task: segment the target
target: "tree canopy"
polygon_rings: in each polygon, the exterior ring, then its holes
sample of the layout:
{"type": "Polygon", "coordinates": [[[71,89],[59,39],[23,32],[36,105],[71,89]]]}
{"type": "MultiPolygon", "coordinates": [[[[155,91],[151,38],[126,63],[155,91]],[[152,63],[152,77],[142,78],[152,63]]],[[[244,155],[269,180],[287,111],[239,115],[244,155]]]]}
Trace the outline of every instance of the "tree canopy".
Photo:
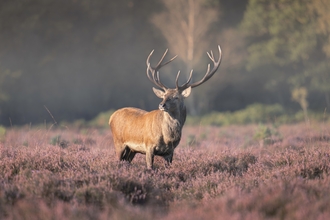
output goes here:
{"type": "Polygon", "coordinates": [[[249,55],[247,59],[246,67],[248,71],[259,71],[272,76],[267,78],[266,86],[278,88],[284,83],[290,84],[287,86],[295,88],[302,86],[306,87],[310,90],[324,94],[328,107],[330,106],[329,98],[330,86],[329,34],[330,33],[329,16],[325,11],[330,8],[330,2],[325,0],[320,0],[307,2],[303,0],[287,0],[273,1],[251,0],[248,4],[241,27],[245,35],[248,39],[246,43],[249,55]]]}

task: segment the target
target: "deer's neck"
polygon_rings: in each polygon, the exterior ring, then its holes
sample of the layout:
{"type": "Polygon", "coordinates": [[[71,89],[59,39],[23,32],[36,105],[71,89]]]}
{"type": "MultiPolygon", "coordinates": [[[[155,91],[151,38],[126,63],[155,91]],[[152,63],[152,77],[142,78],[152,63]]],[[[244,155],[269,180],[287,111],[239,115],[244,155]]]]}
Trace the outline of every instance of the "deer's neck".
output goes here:
{"type": "Polygon", "coordinates": [[[167,143],[180,141],[182,128],[184,124],[186,117],[186,109],[184,105],[182,108],[174,112],[163,112],[163,122],[162,127],[164,142],[167,143]]]}

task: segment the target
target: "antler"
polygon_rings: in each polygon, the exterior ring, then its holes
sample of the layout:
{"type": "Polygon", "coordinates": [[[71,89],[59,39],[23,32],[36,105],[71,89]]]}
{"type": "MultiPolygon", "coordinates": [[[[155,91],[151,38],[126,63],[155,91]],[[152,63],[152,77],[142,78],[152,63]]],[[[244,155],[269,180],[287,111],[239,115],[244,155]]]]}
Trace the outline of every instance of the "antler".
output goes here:
{"type": "Polygon", "coordinates": [[[218,44],[219,56],[219,57],[217,61],[215,59],[212,51],[208,52],[207,53],[208,57],[210,58],[213,63],[213,67],[211,71],[210,70],[210,64],[208,64],[207,70],[205,75],[204,76],[200,81],[190,84],[191,79],[193,70],[191,70],[189,77],[187,81],[187,82],[180,86],[178,84],[178,80],[180,73],[179,71],[178,74],[176,78],[176,88],[181,91],[182,91],[189,87],[193,88],[198,86],[202,84],[211,78],[220,66],[222,56],[222,52],[220,47],[218,44]]]}
{"type": "Polygon", "coordinates": [[[165,52],[156,66],[157,67],[151,67],[150,61],[149,60],[152,55],[154,51],[153,49],[146,60],[147,68],[147,75],[148,79],[156,85],[164,90],[169,89],[162,83],[161,82],[159,76],[159,69],[172,61],[177,57],[177,55],[168,61],[164,63],[162,63],[168,51],[168,49],[167,48],[165,52]],[[151,77],[150,75],[151,72],[151,77]]]}

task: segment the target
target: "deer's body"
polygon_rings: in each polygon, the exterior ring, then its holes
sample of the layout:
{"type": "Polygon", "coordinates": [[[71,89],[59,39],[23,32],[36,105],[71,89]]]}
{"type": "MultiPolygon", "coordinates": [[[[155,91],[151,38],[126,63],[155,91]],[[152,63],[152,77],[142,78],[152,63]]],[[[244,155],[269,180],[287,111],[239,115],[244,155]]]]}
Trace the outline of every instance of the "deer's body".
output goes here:
{"type": "Polygon", "coordinates": [[[178,145],[181,139],[182,129],[186,119],[186,108],[184,104],[184,98],[188,97],[191,92],[191,88],[195,87],[203,83],[213,76],[220,64],[221,58],[221,50],[219,46],[219,59],[215,61],[213,54],[208,54],[214,65],[213,69],[210,72],[210,66],[209,64],[206,74],[200,81],[190,84],[192,75],[191,71],[188,81],[181,86],[178,85],[179,72],[176,79],[176,89],[170,89],[160,82],[158,70],[163,66],[172,61],[175,57],[163,64],[162,62],[167,52],[167,50],[155,68],[150,67],[149,59],[153,52],[151,52],[147,60],[147,75],[150,80],[163,90],[153,88],[154,93],[163,100],[159,105],[159,110],[155,110],[150,112],[135,108],[122,108],[113,113],[109,120],[109,124],[112,132],[117,158],[120,160],[132,161],[136,153],[141,153],[146,155],[147,168],[151,169],[153,166],[154,155],[162,156],[169,165],[172,161],[174,150],[178,145]]]}
{"type": "Polygon", "coordinates": [[[117,111],[111,116],[109,122],[113,135],[114,142],[118,160],[126,160],[130,162],[134,157],[136,153],[146,154],[146,160],[148,169],[152,167],[153,159],[154,155],[161,156],[170,164],[172,161],[174,150],[180,142],[182,129],[186,118],[186,110],[184,106],[182,110],[173,115],[167,112],[156,110],[149,112],[140,109],[132,108],[124,108],[117,111]],[[127,123],[120,123],[123,121],[127,121],[127,123]]]}

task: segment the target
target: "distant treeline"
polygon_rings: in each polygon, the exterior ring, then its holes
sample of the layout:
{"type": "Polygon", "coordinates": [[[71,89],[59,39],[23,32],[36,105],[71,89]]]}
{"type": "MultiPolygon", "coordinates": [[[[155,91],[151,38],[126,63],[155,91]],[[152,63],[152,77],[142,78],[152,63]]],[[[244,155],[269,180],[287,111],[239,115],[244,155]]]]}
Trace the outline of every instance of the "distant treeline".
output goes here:
{"type": "MultiPolygon", "coordinates": [[[[193,95],[187,99],[188,108],[195,114],[200,115],[211,112],[231,112],[243,109],[254,103],[273,105],[277,104],[292,112],[313,110],[321,112],[330,107],[330,19],[330,1],[318,0],[307,2],[303,0],[291,1],[232,0],[179,0],[175,1],[153,0],[76,1],[36,0],[6,0],[0,2],[0,124],[7,126],[14,125],[48,123],[81,119],[88,121],[94,118],[101,112],[126,106],[131,106],[151,110],[157,108],[159,100],[152,92],[152,85],[146,77],[146,59],[151,50],[156,49],[151,61],[154,64],[168,47],[169,57],[179,53],[179,58],[160,71],[161,78],[168,87],[174,86],[175,76],[179,68],[184,73],[194,68],[193,82],[198,80],[206,70],[209,60],[205,52],[215,50],[219,43],[223,51],[223,60],[219,70],[208,82],[192,91],[193,95]],[[185,56],[190,49],[194,55],[193,59],[185,56]],[[186,35],[196,40],[189,44],[186,35]],[[180,9],[181,17],[176,16],[176,8],[180,9]],[[204,16],[199,18],[197,11],[204,16]]],[[[186,75],[182,74],[180,80],[184,81],[186,75]]]]}
{"type": "MultiPolygon", "coordinates": [[[[278,126],[284,124],[292,124],[304,122],[307,124],[318,122],[327,123],[330,121],[330,116],[328,112],[309,111],[307,121],[302,110],[294,112],[284,108],[278,104],[268,105],[257,103],[246,106],[246,108],[231,112],[227,111],[225,112],[219,112],[215,111],[198,116],[188,115],[185,125],[190,126],[218,126],[243,125],[254,124],[278,126]]],[[[72,128],[81,129],[93,127],[103,129],[103,128],[108,129],[109,127],[108,122],[110,117],[114,110],[111,110],[99,113],[96,117],[90,120],[78,119],[74,121],[62,121],[55,124],[53,120],[47,123],[36,125],[37,127],[46,128],[55,127],[60,128],[72,128]]]]}

